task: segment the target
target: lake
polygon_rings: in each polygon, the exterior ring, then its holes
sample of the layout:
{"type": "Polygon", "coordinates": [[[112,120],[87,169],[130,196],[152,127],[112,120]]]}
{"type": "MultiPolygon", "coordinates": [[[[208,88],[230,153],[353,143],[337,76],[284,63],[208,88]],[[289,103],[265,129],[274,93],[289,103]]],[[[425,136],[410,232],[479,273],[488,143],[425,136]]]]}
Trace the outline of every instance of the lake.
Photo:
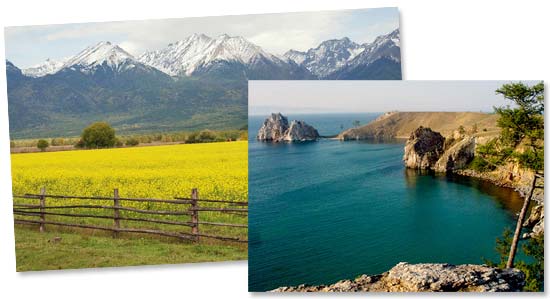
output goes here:
{"type": "MultiPolygon", "coordinates": [[[[265,117],[250,116],[249,124],[249,291],[266,291],[282,286],[305,284],[330,284],[342,279],[351,279],[363,274],[379,274],[404,261],[411,263],[482,263],[482,257],[496,260],[495,239],[503,234],[504,227],[515,227],[514,215],[521,209],[522,200],[516,191],[471,178],[418,173],[404,168],[402,159],[405,140],[384,142],[321,140],[317,142],[276,144],[256,142],[255,136],[265,117]]],[[[337,134],[342,129],[351,127],[354,119],[366,124],[380,114],[334,114],[330,115],[288,115],[289,121],[293,119],[303,120],[318,129],[320,134],[325,136],[337,134]]]]}

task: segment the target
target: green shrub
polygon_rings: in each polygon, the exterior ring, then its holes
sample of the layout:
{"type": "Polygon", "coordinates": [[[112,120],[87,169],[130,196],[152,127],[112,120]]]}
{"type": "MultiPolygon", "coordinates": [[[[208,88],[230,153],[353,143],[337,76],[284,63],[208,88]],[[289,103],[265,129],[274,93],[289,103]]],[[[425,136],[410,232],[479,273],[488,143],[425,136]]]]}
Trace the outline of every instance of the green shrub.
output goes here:
{"type": "Polygon", "coordinates": [[[96,122],[85,128],[82,134],[81,139],[83,147],[90,148],[104,148],[113,147],[116,142],[115,131],[108,123],[102,122],[96,122]]]}
{"type": "MultiPolygon", "coordinates": [[[[544,290],[544,235],[542,234],[536,237],[520,241],[523,242],[521,249],[523,251],[524,255],[528,257],[527,261],[521,260],[515,263],[514,267],[524,272],[526,276],[525,280],[526,284],[523,289],[523,291],[539,292],[544,290]]],[[[496,238],[496,250],[499,255],[499,261],[497,262],[484,258],[483,262],[492,267],[505,268],[508,257],[509,250],[511,245],[513,234],[512,230],[506,227],[501,237],[496,238]]]]}
{"type": "Polygon", "coordinates": [[[39,139],[41,140],[38,140],[37,145],[37,149],[38,147],[41,151],[45,151],[49,146],[49,145],[48,141],[44,139],[39,139]]]}
{"type": "Polygon", "coordinates": [[[473,160],[469,163],[468,168],[472,169],[479,172],[490,171],[494,170],[495,168],[495,166],[491,165],[485,159],[478,157],[480,156],[475,156],[473,160]]]}

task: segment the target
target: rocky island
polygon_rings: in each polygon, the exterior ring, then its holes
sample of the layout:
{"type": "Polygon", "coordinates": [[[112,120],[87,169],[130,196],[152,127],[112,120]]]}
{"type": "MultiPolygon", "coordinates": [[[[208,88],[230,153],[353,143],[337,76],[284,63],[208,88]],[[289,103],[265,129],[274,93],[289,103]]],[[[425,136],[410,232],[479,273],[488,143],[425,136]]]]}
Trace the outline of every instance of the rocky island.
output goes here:
{"type": "Polygon", "coordinates": [[[480,265],[467,264],[463,265],[439,264],[410,264],[401,262],[388,271],[379,275],[362,275],[353,280],[342,280],[330,285],[321,285],[317,286],[301,285],[293,287],[283,287],[277,288],[272,292],[400,292],[514,292],[521,291],[525,283],[525,274],[518,269],[501,269],[480,265]]]}
{"type": "Polygon", "coordinates": [[[268,142],[293,142],[316,141],[320,136],[318,132],[315,128],[303,121],[299,120],[292,120],[289,125],[288,118],[279,113],[272,113],[264,122],[258,132],[256,140],[268,142]]]}

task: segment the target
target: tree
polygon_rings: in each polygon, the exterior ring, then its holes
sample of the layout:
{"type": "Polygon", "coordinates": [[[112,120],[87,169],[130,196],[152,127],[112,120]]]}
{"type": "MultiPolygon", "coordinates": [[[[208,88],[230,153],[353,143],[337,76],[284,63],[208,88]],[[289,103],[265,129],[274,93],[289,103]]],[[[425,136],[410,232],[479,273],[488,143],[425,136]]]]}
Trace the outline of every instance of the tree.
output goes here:
{"type": "Polygon", "coordinates": [[[199,142],[212,142],[216,141],[217,137],[215,133],[209,130],[204,130],[200,132],[198,136],[199,142]]]}
{"type": "Polygon", "coordinates": [[[495,112],[500,116],[496,124],[501,128],[501,142],[505,147],[507,146],[513,150],[508,149],[509,157],[516,160],[521,167],[535,171],[529,191],[526,196],[516,224],[516,227],[512,241],[506,267],[510,268],[514,266],[514,261],[524,220],[536,185],[537,177],[537,171],[544,169],[544,86],[543,81],[531,87],[520,82],[504,85],[495,92],[502,95],[507,99],[513,101],[518,107],[511,108],[510,106],[495,108],[495,112]],[[526,148],[521,153],[514,150],[521,142],[525,142],[526,148]]]}
{"type": "Polygon", "coordinates": [[[48,141],[44,139],[39,139],[41,140],[38,140],[37,144],[37,148],[38,148],[42,151],[44,152],[49,146],[49,145],[48,141]]]}
{"type": "MultiPolygon", "coordinates": [[[[526,275],[526,284],[523,289],[525,291],[543,291],[544,285],[544,235],[542,234],[530,239],[524,244],[522,246],[523,253],[530,258],[531,262],[529,263],[520,260],[516,265],[516,268],[522,270],[526,275]]],[[[496,250],[499,255],[499,259],[498,263],[484,258],[484,262],[489,266],[494,267],[505,268],[507,263],[509,250],[513,237],[511,228],[506,228],[503,233],[502,237],[496,238],[496,250]]]]}
{"type": "Polygon", "coordinates": [[[354,127],[359,127],[361,123],[359,120],[354,120],[352,124],[353,124],[354,127]]]}
{"type": "Polygon", "coordinates": [[[490,169],[508,162],[517,162],[520,167],[533,171],[534,173],[530,188],[525,197],[523,205],[518,217],[506,265],[507,269],[513,267],[522,228],[534,190],[539,176],[538,171],[543,170],[544,166],[544,86],[543,81],[531,87],[521,82],[505,84],[497,90],[496,93],[513,102],[515,106],[494,107],[495,111],[498,116],[497,124],[501,129],[500,136],[483,146],[480,146],[477,152],[483,163],[478,159],[476,164],[484,166],[490,169]],[[521,150],[518,149],[521,144],[521,150]]]}
{"type": "Polygon", "coordinates": [[[112,147],[116,144],[116,140],[115,131],[108,123],[104,122],[96,122],[85,128],[81,136],[82,146],[88,148],[105,148],[112,147]]]}

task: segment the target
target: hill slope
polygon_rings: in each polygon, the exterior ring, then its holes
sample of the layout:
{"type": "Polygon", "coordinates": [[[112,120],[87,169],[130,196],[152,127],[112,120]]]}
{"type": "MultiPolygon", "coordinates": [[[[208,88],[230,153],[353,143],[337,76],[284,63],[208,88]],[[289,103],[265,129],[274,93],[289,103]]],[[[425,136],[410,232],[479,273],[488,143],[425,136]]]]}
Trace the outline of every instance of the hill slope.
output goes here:
{"type": "Polygon", "coordinates": [[[474,125],[477,125],[479,134],[494,134],[499,130],[496,125],[497,115],[484,113],[472,112],[390,112],[383,115],[366,125],[356,128],[349,129],[340,133],[337,137],[342,140],[347,140],[377,138],[408,138],[413,131],[420,126],[429,127],[434,131],[439,132],[444,136],[449,136],[462,125],[467,131],[471,130],[474,125]]]}

